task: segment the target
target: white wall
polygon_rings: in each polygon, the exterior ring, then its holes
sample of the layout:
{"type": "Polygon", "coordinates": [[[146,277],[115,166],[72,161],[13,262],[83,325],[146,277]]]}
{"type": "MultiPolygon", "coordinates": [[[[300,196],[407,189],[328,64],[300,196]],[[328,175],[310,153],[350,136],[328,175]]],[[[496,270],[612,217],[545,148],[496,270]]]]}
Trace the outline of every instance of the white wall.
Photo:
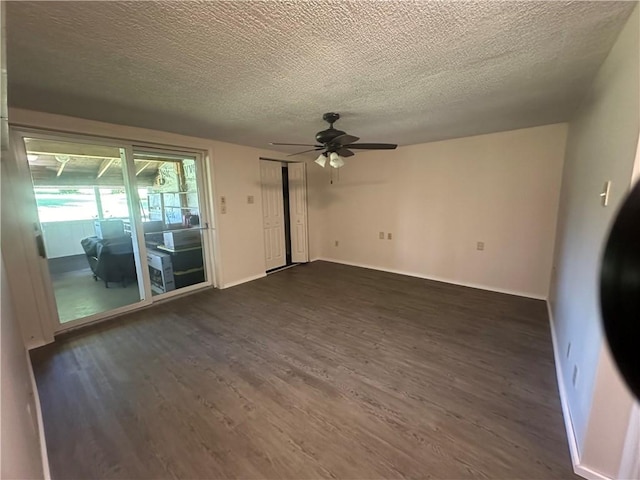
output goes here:
{"type": "Polygon", "coordinates": [[[214,168],[218,229],[221,235],[221,254],[224,282],[222,286],[231,285],[265,274],[266,269],[265,262],[264,235],[262,217],[262,198],[259,160],[261,156],[277,159],[280,154],[252,148],[217,142],[213,150],[214,168]],[[220,214],[219,201],[221,196],[226,196],[227,214],[220,214]],[[248,195],[253,195],[255,203],[248,204],[248,195]]]}
{"type": "MultiPolygon", "coordinates": [[[[0,479],[20,479],[43,478],[44,474],[40,440],[37,425],[37,408],[32,389],[32,379],[22,334],[12,303],[3,254],[7,252],[3,250],[0,254],[0,444],[0,479]]],[[[10,192],[7,188],[5,174],[8,149],[8,117],[6,97],[6,45],[5,2],[0,5],[0,64],[1,68],[0,85],[0,167],[2,186],[2,244],[11,235],[5,235],[6,227],[13,225],[5,219],[6,201],[10,192]]]]}
{"type": "Polygon", "coordinates": [[[625,438],[625,443],[622,456],[618,478],[640,479],[640,404],[637,400],[632,408],[629,420],[629,424],[625,438]]]}
{"type": "Polygon", "coordinates": [[[88,219],[86,220],[73,220],[50,222],[42,222],[41,227],[45,245],[45,249],[48,259],[85,254],[80,241],[84,238],[90,236],[95,235],[95,219],[88,219]]]}
{"type": "MultiPolygon", "coordinates": [[[[630,421],[633,399],[616,367],[606,341],[602,346],[596,371],[592,403],[580,458],[580,465],[610,478],[620,478],[618,474],[621,465],[622,457],[630,421]]],[[[636,457],[640,455],[640,451],[636,451],[636,457]]]]}
{"type": "Polygon", "coordinates": [[[326,178],[319,166],[309,161],[306,166],[307,176],[308,227],[309,231],[309,257],[310,261],[318,260],[323,254],[323,246],[325,242],[325,231],[324,213],[327,201],[326,192],[326,178]]]}
{"type": "Polygon", "coordinates": [[[309,201],[322,223],[319,253],[320,257],[452,282],[546,299],[549,286],[558,201],[566,134],[566,124],[559,124],[403,147],[394,151],[362,152],[346,160],[346,165],[334,174],[334,184],[329,184],[329,171],[313,164],[309,166],[313,192],[309,201]],[[484,242],[484,252],[476,249],[477,241],[484,242]],[[379,232],[385,232],[385,240],[379,240],[379,232]],[[392,233],[392,240],[386,240],[387,233],[392,233]]]}
{"type": "Polygon", "coordinates": [[[616,439],[623,438],[628,420],[631,401],[604,349],[598,298],[599,264],[607,232],[617,210],[630,185],[638,137],[640,108],[639,41],[639,14],[637,7],[598,73],[586,99],[570,124],[561,194],[555,257],[555,273],[550,292],[550,301],[554,319],[554,327],[558,345],[557,360],[560,364],[566,399],[576,439],[581,463],[604,475],[615,477],[621,454],[616,439]],[[607,180],[612,180],[610,203],[606,208],[601,206],[599,194],[607,180]],[[571,385],[574,366],[579,369],[576,385],[571,385]],[[568,359],[566,354],[569,343],[572,347],[568,359]]]}
{"type": "Polygon", "coordinates": [[[1,359],[1,368],[0,463],[0,477],[4,479],[20,479],[43,478],[43,473],[35,405],[26,353],[12,305],[4,265],[0,256],[1,284],[1,296],[2,300],[0,317],[1,359]]]}

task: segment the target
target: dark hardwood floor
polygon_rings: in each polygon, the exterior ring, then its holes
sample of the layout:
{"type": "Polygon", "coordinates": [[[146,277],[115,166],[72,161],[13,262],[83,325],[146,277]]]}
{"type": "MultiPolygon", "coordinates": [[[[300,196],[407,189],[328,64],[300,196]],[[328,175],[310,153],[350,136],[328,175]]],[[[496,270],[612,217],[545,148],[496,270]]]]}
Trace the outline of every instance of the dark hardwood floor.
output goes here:
{"type": "Polygon", "coordinates": [[[195,294],[68,335],[31,353],[42,405],[51,472],[54,479],[235,478],[309,479],[318,478],[564,478],[573,477],[557,390],[545,302],[330,263],[314,261],[232,289],[195,294]]]}

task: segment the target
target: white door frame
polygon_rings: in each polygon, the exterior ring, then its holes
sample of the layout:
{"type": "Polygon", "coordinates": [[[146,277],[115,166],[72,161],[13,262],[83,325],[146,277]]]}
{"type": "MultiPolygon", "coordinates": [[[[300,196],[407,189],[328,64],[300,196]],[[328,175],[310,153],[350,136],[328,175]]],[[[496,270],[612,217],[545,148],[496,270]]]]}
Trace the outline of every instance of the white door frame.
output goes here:
{"type": "Polygon", "coordinates": [[[2,159],[3,169],[3,196],[5,200],[2,206],[2,248],[5,259],[7,274],[16,310],[22,314],[21,328],[25,345],[30,349],[53,341],[54,329],[54,322],[44,321],[57,315],[57,310],[53,307],[51,294],[45,283],[36,243],[38,234],[42,235],[40,227],[30,173],[26,178],[20,166],[19,158],[26,158],[26,154],[21,154],[20,146],[24,151],[24,144],[19,134],[10,129],[9,137],[10,147],[10,155],[2,159]]]}

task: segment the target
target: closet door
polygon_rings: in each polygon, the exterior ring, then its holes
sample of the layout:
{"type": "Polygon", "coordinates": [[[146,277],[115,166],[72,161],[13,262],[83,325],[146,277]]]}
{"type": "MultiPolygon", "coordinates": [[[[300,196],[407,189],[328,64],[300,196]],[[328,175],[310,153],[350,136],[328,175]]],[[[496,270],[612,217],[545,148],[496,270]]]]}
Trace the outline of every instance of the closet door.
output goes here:
{"type": "Polygon", "coordinates": [[[266,270],[270,270],[276,268],[281,267],[286,265],[285,243],[285,230],[283,196],[283,190],[282,167],[280,162],[260,160],[262,191],[263,221],[265,249],[265,260],[266,270]]]}
{"type": "Polygon", "coordinates": [[[309,262],[308,244],[307,231],[308,233],[307,220],[307,205],[306,186],[305,163],[288,163],[289,185],[289,196],[290,216],[291,238],[291,250],[292,262],[297,263],[309,262]]]}

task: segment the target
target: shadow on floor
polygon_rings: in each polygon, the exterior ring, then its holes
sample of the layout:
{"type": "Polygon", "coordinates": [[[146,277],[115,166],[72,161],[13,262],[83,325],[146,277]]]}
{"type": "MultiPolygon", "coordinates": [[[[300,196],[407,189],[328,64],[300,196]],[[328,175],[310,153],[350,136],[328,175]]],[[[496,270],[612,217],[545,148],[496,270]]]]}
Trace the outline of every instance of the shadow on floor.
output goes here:
{"type": "Polygon", "coordinates": [[[91,270],[88,268],[52,275],[52,280],[60,321],[62,323],[104,312],[141,301],[137,282],[132,283],[123,288],[120,284],[110,283],[110,288],[105,288],[104,282],[94,280],[91,270]]]}

